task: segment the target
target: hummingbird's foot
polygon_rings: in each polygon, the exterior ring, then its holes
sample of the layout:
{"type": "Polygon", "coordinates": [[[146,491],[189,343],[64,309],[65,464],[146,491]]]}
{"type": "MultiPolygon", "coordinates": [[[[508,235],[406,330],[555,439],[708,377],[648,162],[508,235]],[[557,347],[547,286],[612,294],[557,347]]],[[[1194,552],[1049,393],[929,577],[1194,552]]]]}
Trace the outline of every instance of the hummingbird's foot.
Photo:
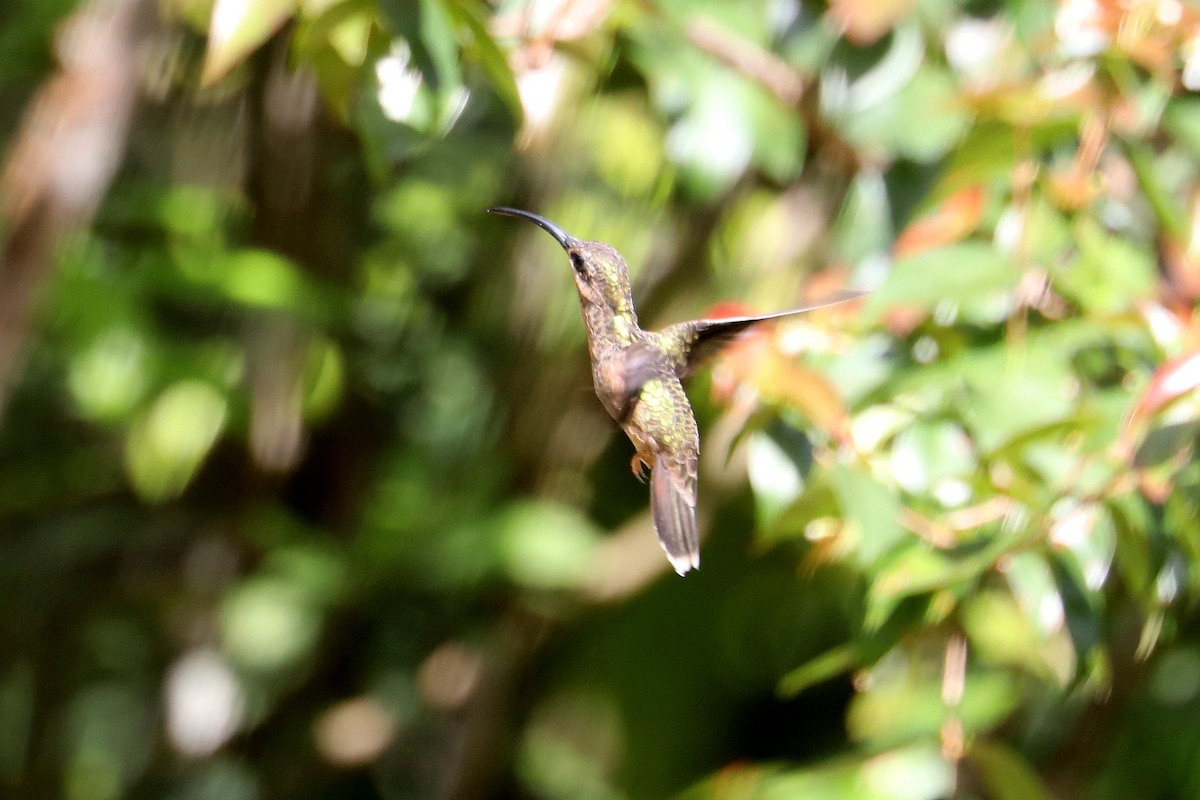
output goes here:
{"type": "Polygon", "coordinates": [[[652,465],[638,453],[635,452],[631,460],[631,470],[640,482],[645,483],[646,478],[645,469],[652,465]]]}

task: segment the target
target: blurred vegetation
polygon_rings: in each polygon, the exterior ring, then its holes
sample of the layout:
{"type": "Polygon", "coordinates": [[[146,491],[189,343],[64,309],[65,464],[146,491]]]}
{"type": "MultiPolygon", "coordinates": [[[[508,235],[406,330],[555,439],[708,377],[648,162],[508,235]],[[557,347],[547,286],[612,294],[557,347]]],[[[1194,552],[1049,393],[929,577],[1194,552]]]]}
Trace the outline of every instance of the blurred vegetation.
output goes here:
{"type": "Polygon", "coordinates": [[[1194,455],[1200,416],[1200,11],[1177,0],[748,0],[8,0],[0,9],[0,243],[0,795],[19,798],[233,800],[284,798],[993,798],[997,800],[1200,796],[1200,468],[1194,455]],[[627,443],[592,396],[582,325],[563,253],[538,230],[484,215],[492,204],[524,206],[628,256],[643,324],[657,328],[721,304],[776,311],[848,286],[874,289],[869,299],[757,331],[736,344],[691,386],[704,440],[700,497],[704,568],[677,579],[658,550],[627,443]]]}

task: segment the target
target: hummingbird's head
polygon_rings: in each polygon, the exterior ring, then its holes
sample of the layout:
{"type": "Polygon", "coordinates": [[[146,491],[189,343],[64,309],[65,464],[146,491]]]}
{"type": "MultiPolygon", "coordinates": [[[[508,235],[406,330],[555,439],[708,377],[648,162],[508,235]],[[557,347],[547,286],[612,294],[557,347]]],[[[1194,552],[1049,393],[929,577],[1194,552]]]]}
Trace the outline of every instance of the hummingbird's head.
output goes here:
{"type": "Polygon", "coordinates": [[[573,271],[575,281],[580,297],[585,304],[603,305],[616,313],[633,315],[626,262],[616,249],[603,242],[581,240],[567,234],[562,228],[539,215],[523,210],[505,207],[494,207],[487,210],[492,213],[525,219],[536,224],[553,236],[567,254],[573,271]]]}

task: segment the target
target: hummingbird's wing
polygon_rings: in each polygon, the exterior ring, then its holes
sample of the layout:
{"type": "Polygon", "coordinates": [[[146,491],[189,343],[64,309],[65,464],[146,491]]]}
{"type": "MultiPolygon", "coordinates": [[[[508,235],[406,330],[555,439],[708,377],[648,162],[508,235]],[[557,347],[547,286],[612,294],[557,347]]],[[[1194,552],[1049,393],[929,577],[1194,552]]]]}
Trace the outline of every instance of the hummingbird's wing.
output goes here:
{"type": "Polygon", "coordinates": [[[607,361],[603,369],[610,413],[617,422],[623,425],[627,421],[644,386],[649,381],[669,373],[671,368],[661,352],[648,342],[637,342],[621,350],[618,356],[607,361]]]}
{"type": "Polygon", "coordinates": [[[659,333],[663,348],[675,366],[678,377],[683,380],[690,376],[704,361],[716,353],[739,334],[756,323],[799,314],[848,301],[866,295],[861,291],[842,291],[819,303],[790,310],[763,315],[696,320],[677,324],[669,327],[659,333]]]}

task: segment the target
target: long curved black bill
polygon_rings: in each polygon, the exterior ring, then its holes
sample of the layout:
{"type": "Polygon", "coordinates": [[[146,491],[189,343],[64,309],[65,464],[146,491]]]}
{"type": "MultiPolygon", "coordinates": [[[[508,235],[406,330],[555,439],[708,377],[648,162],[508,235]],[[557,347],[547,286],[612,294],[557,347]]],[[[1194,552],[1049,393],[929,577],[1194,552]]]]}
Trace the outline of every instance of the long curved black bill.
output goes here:
{"type": "Polygon", "coordinates": [[[486,210],[490,213],[525,219],[534,223],[549,233],[564,249],[568,249],[576,240],[557,225],[539,215],[524,210],[507,207],[493,207],[486,210]]]}

